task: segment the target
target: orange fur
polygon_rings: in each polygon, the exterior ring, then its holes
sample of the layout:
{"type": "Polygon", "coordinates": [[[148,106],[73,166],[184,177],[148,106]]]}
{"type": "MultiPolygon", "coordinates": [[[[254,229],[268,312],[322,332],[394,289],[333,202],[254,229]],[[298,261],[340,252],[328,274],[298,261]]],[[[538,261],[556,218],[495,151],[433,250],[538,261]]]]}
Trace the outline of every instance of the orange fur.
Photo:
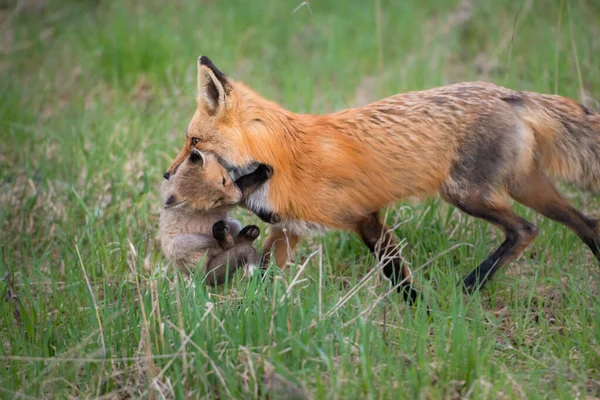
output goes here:
{"type": "Polygon", "coordinates": [[[600,117],[571,100],[562,97],[515,91],[484,82],[464,83],[395,95],[362,107],[344,110],[325,115],[296,114],[261,96],[242,83],[227,78],[203,56],[198,67],[198,107],[188,127],[186,144],[168,170],[173,171],[192,149],[191,138],[199,138],[196,148],[218,154],[228,167],[239,167],[255,161],[269,165],[275,170],[268,186],[267,207],[280,215],[283,221],[303,221],[333,229],[360,230],[356,227],[369,215],[400,199],[410,196],[427,197],[440,192],[461,207],[467,198],[477,199],[477,210],[486,208],[505,192],[508,185],[538,169],[593,189],[600,189],[600,117]]]}
{"type": "MultiPolygon", "coordinates": [[[[349,109],[326,115],[295,114],[263,98],[241,83],[229,80],[234,89],[229,96],[226,108],[210,116],[201,100],[187,131],[188,141],[169,169],[177,166],[190,150],[189,137],[200,138],[197,148],[217,153],[231,165],[239,166],[255,161],[271,165],[276,172],[270,180],[269,205],[284,218],[297,219],[318,223],[336,229],[351,229],[354,222],[350,215],[361,216],[380,209],[396,200],[411,196],[425,197],[435,194],[448,179],[459,148],[471,133],[467,128],[477,123],[480,115],[487,113],[498,114],[499,119],[517,119],[516,111],[501,99],[514,92],[485,82],[459,84],[422,91],[396,95],[360,108],[349,109]]],[[[569,165],[561,162],[560,150],[553,147],[557,133],[561,135],[560,120],[551,118],[546,110],[537,112],[527,107],[523,120],[544,138],[536,147],[534,139],[528,143],[517,170],[528,171],[534,160],[534,151],[545,151],[550,169],[560,175],[570,175],[569,165]]],[[[584,112],[570,100],[557,97],[554,101],[576,117],[584,112]]],[[[600,126],[600,119],[594,115],[596,127],[600,126]]]]}

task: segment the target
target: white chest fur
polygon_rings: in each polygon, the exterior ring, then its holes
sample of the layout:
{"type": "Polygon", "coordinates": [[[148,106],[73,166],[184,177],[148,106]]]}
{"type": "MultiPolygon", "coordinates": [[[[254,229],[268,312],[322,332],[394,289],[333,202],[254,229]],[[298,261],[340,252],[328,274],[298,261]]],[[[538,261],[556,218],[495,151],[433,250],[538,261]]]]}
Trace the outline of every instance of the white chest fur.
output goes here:
{"type": "MultiPolygon", "coordinates": [[[[311,222],[299,220],[284,220],[274,226],[279,227],[299,236],[314,235],[320,235],[330,230],[329,228],[323,225],[311,222]]],[[[269,182],[267,182],[259,189],[246,198],[246,204],[254,213],[265,212],[275,212],[268,200],[269,186],[269,182]]]]}
{"type": "Polygon", "coordinates": [[[295,234],[299,236],[315,236],[322,235],[331,230],[331,229],[323,225],[305,221],[297,220],[285,220],[275,225],[291,233],[295,234]]]}
{"type": "Polygon", "coordinates": [[[245,201],[247,207],[256,213],[263,212],[270,212],[272,209],[268,199],[269,187],[269,182],[267,182],[258,189],[247,197],[245,201]]]}

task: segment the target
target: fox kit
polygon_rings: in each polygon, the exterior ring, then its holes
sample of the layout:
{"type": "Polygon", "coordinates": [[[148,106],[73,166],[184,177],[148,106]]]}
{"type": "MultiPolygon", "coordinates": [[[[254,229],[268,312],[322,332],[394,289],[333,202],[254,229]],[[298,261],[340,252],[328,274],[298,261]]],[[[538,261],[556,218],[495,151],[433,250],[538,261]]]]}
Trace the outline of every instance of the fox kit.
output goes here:
{"type": "Polygon", "coordinates": [[[217,285],[223,283],[228,275],[232,277],[236,270],[244,265],[257,266],[261,259],[252,244],[259,234],[259,228],[251,224],[242,229],[238,221],[229,219],[228,211],[231,206],[239,203],[249,194],[269,179],[271,172],[270,168],[261,164],[253,173],[233,181],[214,155],[202,153],[194,148],[170,180],[164,180],[161,189],[164,206],[159,218],[159,230],[162,250],[167,258],[178,268],[186,273],[195,269],[199,262],[204,260],[204,267],[207,274],[206,283],[210,285],[217,285]]]}
{"type": "Polygon", "coordinates": [[[505,232],[505,241],[463,280],[468,291],[480,287],[501,267],[518,256],[537,235],[536,227],[511,210],[508,196],[573,230],[600,261],[600,220],[587,217],[568,204],[548,178],[555,175],[590,190],[600,190],[600,115],[565,97],[509,90],[486,82],[460,83],[427,90],[395,95],[365,106],[324,115],[295,114],[262,97],[243,84],[227,77],[206,57],[200,57],[198,65],[198,107],[189,125],[184,147],[166,173],[172,172],[194,148],[215,152],[227,167],[233,168],[256,162],[268,164],[274,169],[273,178],[246,200],[252,209],[276,212],[283,219],[273,227],[265,245],[267,251],[273,246],[277,264],[281,267],[300,236],[310,230],[343,229],[354,231],[381,260],[384,274],[410,299],[416,298],[408,270],[394,251],[394,237],[379,217],[380,210],[393,202],[410,196],[425,197],[439,193],[443,199],[468,214],[491,222],[505,232]]]}

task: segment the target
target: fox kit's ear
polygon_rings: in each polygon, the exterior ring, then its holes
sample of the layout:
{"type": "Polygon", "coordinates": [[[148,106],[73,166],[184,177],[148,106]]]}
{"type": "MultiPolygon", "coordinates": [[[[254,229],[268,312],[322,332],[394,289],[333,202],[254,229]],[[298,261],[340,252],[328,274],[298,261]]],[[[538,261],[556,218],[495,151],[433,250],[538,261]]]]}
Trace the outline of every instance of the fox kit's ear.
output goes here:
{"type": "Polygon", "coordinates": [[[200,56],[198,60],[198,98],[207,108],[211,114],[215,114],[220,110],[227,106],[227,97],[231,91],[232,87],[225,76],[212,62],[207,56],[200,56]]]}
{"type": "Polygon", "coordinates": [[[193,148],[189,156],[189,159],[191,163],[197,165],[201,167],[204,167],[205,163],[205,158],[203,154],[197,149],[193,148]]]}

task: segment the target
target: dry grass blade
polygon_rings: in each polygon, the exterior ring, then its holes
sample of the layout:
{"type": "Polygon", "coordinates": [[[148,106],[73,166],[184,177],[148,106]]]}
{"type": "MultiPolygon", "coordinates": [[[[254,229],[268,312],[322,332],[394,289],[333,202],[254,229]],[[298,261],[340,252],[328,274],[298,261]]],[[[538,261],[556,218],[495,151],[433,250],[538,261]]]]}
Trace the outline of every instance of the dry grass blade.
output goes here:
{"type": "MultiPolygon", "coordinates": [[[[385,293],[379,296],[372,305],[368,308],[362,311],[356,316],[349,321],[344,323],[344,328],[350,325],[360,318],[369,314],[376,308],[376,306],[393,293],[395,293],[400,286],[405,283],[406,279],[393,286],[385,293]]],[[[433,257],[423,264],[417,268],[415,272],[417,272],[421,270],[430,264],[437,259],[457,248],[463,246],[473,246],[466,243],[459,243],[433,257]]]]}
{"type": "MultiPolygon", "coordinates": [[[[0,356],[0,360],[9,360],[33,362],[42,361],[42,362],[63,363],[91,363],[114,362],[122,362],[137,361],[140,357],[119,357],[103,358],[81,357],[42,357],[20,356],[0,356]]],[[[176,354],[159,354],[151,356],[154,359],[166,359],[171,358],[176,354]]]]}
{"type": "MultiPolygon", "coordinates": [[[[191,335],[188,335],[184,332],[180,332],[180,336],[185,337],[185,341],[184,345],[188,343],[192,345],[201,355],[207,359],[213,370],[230,399],[232,395],[229,389],[226,381],[221,370],[214,361],[208,354],[205,350],[199,347],[195,342],[191,341],[191,335]]],[[[172,328],[179,331],[179,328],[169,321],[167,321],[172,328]]],[[[200,325],[200,323],[193,329],[192,334],[200,325]]]]}
{"type": "Polygon", "coordinates": [[[516,11],[514,20],[512,33],[509,50],[508,59],[506,67],[506,71],[504,85],[505,83],[505,86],[508,81],[509,74],[513,47],[516,30],[517,22],[518,20],[519,10],[516,11]]]}
{"type": "Polygon", "coordinates": [[[302,265],[300,267],[297,273],[287,288],[286,292],[283,294],[279,301],[280,305],[286,299],[292,289],[296,284],[300,282],[299,279],[300,277],[303,273],[310,260],[318,253],[320,252],[320,248],[309,255],[302,265]]]}
{"type": "Polygon", "coordinates": [[[13,279],[10,271],[8,259],[5,248],[6,247],[2,246],[3,257],[6,269],[5,276],[1,279],[6,282],[7,288],[6,293],[4,297],[4,302],[13,302],[13,315],[18,326],[21,326],[21,314],[19,302],[17,293],[14,287],[13,279]]]}
{"type": "Polygon", "coordinates": [[[574,58],[579,86],[579,95],[584,101],[586,96],[584,87],[583,83],[583,79],[581,70],[577,48],[577,45],[575,41],[573,30],[573,25],[572,21],[571,14],[570,2],[567,2],[567,7],[569,19],[569,26],[570,36],[573,53],[573,58],[574,58]]]}
{"type": "Polygon", "coordinates": [[[305,6],[306,6],[309,11],[310,14],[312,14],[312,9],[311,11],[310,3],[307,1],[303,1],[294,9],[292,13],[294,14],[300,9],[305,6]]]}
{"type": "MultiPolygon", "coordinates": [[[[141,286],[137,270],[135,269],[138,253],[135,247],[128,238],[128,244],[129,244],[131,260],[130,265],[131,273],[134,274],[139,307],[141,311],[143,324],[142,327],[142,334],[140,339],[139,348],[144,348],[144,363],[148,379],[151,379],[151,382],[155,382],[154,377],[156,374],[156,365],[154,364],[150,334],[149,322],[144,305],[141,286]]],[[[154,399],[156,393],[152,392],[149,392],[150,399],[154,399]]],[[[141,374],[142,367],[139,372],[141,374]]]]}
{"type": "MultiPolygon", "coordinates": [[[[103,326],[101,321],[99,308],[96,299],[95,295],[90,282],[88,278],[82,258],[77,243],[75,246],[80,266],[82,270],[89,292],[93,302],[96,317],[100,332],[101,347],[103,359],[106,357],[106,345],[103,326]]],[[[105,360],[101,365],[101,369],[99,374],[97,388],[96,396],[100,395],[101,386],[103,378],[105,371],[105,360]]]]}
{"type": "Polygon", "coordinates": [[[191,337],[194,333],[201,325],[200,323],[196,324],[189,336],[170,321],[166,321],[169,325],[180,333],[180,337],[183,338],[182,342],[178,349],[167,363],[158,373],[153,376],[149,389],[145,390],[141,397],[145,397],[150,389],[155,389],[164,399],[164,395],[160,389],[160,385],[159,384],[160,380],[175,361],[185,353],[185,349],[187,345],[191,341],[191,337]]]}
{"type": "Polygon", "coordinates": [[[557,30],[555,50],[555,59],[554,90],[554,94],[558,94],[558,87],[559,65],[559,60],[560,38],[562,21],[562,17],[564,6],[564,0],[561,0],[559,11],[558,21],[557,26],[557,30]]]}

